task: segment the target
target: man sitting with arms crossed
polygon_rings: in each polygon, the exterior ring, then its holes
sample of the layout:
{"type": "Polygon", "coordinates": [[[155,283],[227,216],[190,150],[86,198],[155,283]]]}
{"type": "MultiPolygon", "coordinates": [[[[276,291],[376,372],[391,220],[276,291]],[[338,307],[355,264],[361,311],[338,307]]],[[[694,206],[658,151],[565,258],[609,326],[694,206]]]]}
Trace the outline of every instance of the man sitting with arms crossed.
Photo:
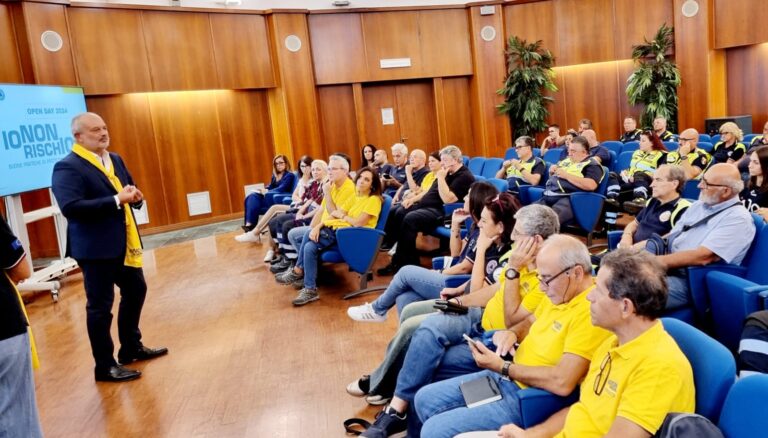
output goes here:
{"type": "Polygon", "coordinates": [[[699,179],[702,173],[707,167],[711,159],[710,154],[697,146],[699,139],[699,132],[691,128],[683,131],[679,137],[679,150],[667,152],[667,164],[675,164],[681,166],[685,172],[687,180],[699,179]]]}
{"type": "Polygon", "coordinates": [[[503,351],[492,352],[482,342],[472,341],[469,346],[478,366],[487,370],[432,384],[421,389],[416,396],[416,411],[424,424],[422,432],[425,437],[452,437],[461,432],[497,428],[506,423],[521,423],[520,412],[515,408],[518,390],[532,386],[563,396],[570,395],[588,371],[590,361],[596,349],[609,336],[609,332],[593,326],[590,321],[589,304],[586,297],[594,287],[588,250],[583,243],[568,235],[553,235],[545,241],[536,258],[540,288],[547,296],[532,313],[520,307],[522,322],[507,330],[494,333],[494,343],[507,349],[520,339],[513,363],[502,358],[503,351]],[[502,400],[470,408],[465,407],[460,384],[487,375],[497,383],[502,395],[502,400]]]}
{"type": "Polygon", "coordinates": [[[515,148],[519,158],[504,161],[500,170],[495,174],[496,178],[508,180],[508,191],[516,195],[519,193],[519,187],[522,185],[530,185],[535,186],[540,184],[546,171],[546,164],[541,158],[533,156],[534,139],[528,136],[520,136],[515,143],[515,148]]]}
{"type": "Polygon", "coordinates": [[[425,177],[430,171],[426,166],[427,158],[426,153],[420,149],[415,149],[410,153],[409,162],[405,167],[405,172],[406,182],[398,190],[393,198],[393,202],[399,202],[410,197],[418,194],[421,190],[420,186],[425,177]]]}
{"type": "MultiPolygon", "coordinates": [[[[525,431],[512,423],[504,426],[498,431],[485,434],[464,434],[458,436],[519,438],[526,437],[574,437],[597,436],[629,438],[646,438],[655,435],[669,412],[693,413],[695,406],[695,388],[690,364],[674,340],[664,329],[658,318],[664,310],[667,290],[663,277],[664,267],[651,255],[642,250],[622,249],[606,255],[598,275],[596,287],[588,294],[592,323],[613,333],[595,352],[588,373],[581,386],[580,399],[577,403],[556,413],[543,423],[525,431]]],[[[479,360],[486,356],[493,360],[492,354],[477,352],[479,360]]]]}

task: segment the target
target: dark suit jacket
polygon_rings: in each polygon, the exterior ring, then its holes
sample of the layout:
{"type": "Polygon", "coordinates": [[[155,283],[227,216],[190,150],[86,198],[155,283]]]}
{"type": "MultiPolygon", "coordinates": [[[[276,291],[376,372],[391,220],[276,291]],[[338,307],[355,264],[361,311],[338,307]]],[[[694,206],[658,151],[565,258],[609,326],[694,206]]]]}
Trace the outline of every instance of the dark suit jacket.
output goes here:
{"type": "MultiPolygon", "coordinates": [[[[90,163],[73,153],[71,153],[55,164],[52,179],[52,189],[57,202],[63,214],[68,221],[67,236],[67,254],[78,260],[120,258],[124,257],[126,250],[125,214],[122,207],[118,208],[114,198],[117,192],[104,174],[90,163]]],[[[123,185],[134,184],[133,180],[121,158],[117,154],[109,152],[116,175],[123,185]]]]}

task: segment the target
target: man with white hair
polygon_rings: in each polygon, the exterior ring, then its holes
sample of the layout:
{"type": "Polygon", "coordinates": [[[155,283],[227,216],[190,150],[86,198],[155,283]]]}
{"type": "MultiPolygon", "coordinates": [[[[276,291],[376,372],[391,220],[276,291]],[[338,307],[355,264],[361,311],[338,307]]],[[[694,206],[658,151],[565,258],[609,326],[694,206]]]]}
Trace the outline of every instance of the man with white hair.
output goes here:
{"type": "Polygon", "coordinates": [[[393,196],[400,187],[407,182],[406,179],[406,166],[408,163],[408,149],[406,145],[402,143],[394,143],[391,148],[392,156],[394,164],[389,170],[389,173],[382,174],[382,182],[385,189],[385,193],[393,196]]]}

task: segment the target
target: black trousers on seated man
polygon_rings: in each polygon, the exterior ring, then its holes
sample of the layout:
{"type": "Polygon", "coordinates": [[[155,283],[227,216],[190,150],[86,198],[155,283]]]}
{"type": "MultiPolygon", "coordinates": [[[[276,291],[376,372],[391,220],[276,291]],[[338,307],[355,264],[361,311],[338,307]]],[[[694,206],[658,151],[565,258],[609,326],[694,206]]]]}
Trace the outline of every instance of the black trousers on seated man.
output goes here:
{"type": "Polygon", "coordinates": [[[431,231],[441,224],[443,219],[444,213],[443,209],[428,207],[407,210],[399,208],[403,212],[397,212],[394,218],[390,214],[390,218],[399,223],[393,223],[391,230],[389,219],[387,223],[387,235],[392,235],[397,236],[397,246],[396,251],[392,259],[392,264],[397,268],[407,265],[419,265],[419,259],[416,248],[416,239],[419,232],[426,232],[431,231]],[[396,216],[401,214],[401,219],[396,216]]]}
{"type": "Polygon", "coordinates": [[[106,370],[115,365],[114,346],[110,331],[113,316],[111,312],[115,296],[115,285],[119,286],[121,297],[118,312],[118,334],[121,347],[118,357],[126,353],[131,353],[141,348],[141,333],[139,329],[139,319],[146,296],[147,288],[142,268],[124,266],[124,258],[115,259],[77,260],[82,271],[87,299],[87,329],[97,370],[106,370]]]}

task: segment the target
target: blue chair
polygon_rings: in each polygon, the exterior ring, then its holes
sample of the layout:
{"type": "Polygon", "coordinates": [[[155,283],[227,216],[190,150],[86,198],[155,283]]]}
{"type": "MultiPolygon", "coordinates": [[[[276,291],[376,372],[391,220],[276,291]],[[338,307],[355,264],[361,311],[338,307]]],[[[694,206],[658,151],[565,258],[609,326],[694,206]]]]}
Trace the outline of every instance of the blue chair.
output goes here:
{"type": "Polygon", "coordinates": [[[469,160],[468,168],[472,173],[474,175],[481,175],[484,164],[486,159],[483,157],[474,157],[469,160]]]}
{"type": "Polygon", "coordinates": [[[631,141],[633,142],[628,142],[624,144],[623,143],[622,152],[631,151],[633,152],[639,149],[639,142],[635,141],[631,141]]]}
{"type": "MultiPolygon", "coordinates": [[[[444,239],[450,239],[450,226],[441,225],[435,228],[430,234],[439,238],[444,239]]],[[[453,213],[456,209],[462,208],[464,204],[458,201],[457,203],[444,204],[444,216],[450,218],[453,213]]],[[[466,236],[466,229],[462,229],[462,237],[466,236]]]]}
{"type": "Polygon", "coordinates": [[[697,143],[697,147],[702,149],[706,151],[707,152],[711,152],[713,148],[713,143],[709,142],[704,142],[700,141],[697,143]]]}
{"type": "Polygon", "coordinates": [[[720,142],[720,134],[717,134],[711,137],[711,142],[713,145],[719,142],[720,142]]]}
{"type": "Polygon", "coordinates": [[[484,163],[481,175],[487,179],[495,178],[497,173],[501,168],[504,160],[500,158],[487,158],[484,163]]]}
{"type": "Polygon", "coordinates": [[[537,388],[530,387],[517,392],[517,394],[522,421],[521,427],[525,429],[529,428],[541,423],[547,419],[552,415],[565,407],[569,406],[578,400],[579,396],[579,386],[572,392],[574,393],[564,397],[555,395],[547,391],[537,388]]]}
{"type": "Polygon", "coordinates": [[[615,165],[613,171],[619,174],[623,170],[629,169],[631,164],[632,157],[634,153],[633,151],[626,151],[619,154],[618,160],[614,161],[615,165]]]}
{"type": "Polygon", "coordinates": [[[768,430],[768,389],[768,375],[761,374],[740,378],[730,389],[724,403],[718,425],[726,438],[748,438],[764,436],[768,430]]]}
{"type": "Polygon", "coordinates": [[[536,202],[542,198],[545,188],[540,186],[521,186],[520,188],[519,197],[522,205],[528,205],[536,202]]]}
{"type": "Polygon", "coordinates": [[[597,189],[593,192],[578,192],[570,194],[570,200],[575,222],[578,227],[587,232],[587,246],[592,246],[592,236],[603,215],[603,206],[605,201],[608,182],[608,168],[602,165],[603,171],[603,178],[599,183],[597,189]]]}
{"type": "Polygon", "coordinates": [[[709,272],[706,276],[706,289],[712,316],[714,337],[733,352],[737,351],[743,326],[743,322],[748,315],[763,308],[763,302],[768,293],[768,271],[765,267],[765,262],[768,257],[768,228],[763,226],[758,229],[749,262],[744,266],[732,269],[729,273],[716,271],[709,272]]]}
{"type": "Polygon", "coordinates": [[[503,193],[509,190],[509,185],[507,180],[496,178],[488,178],[488,182],[495,186],[499,192],[499,193],[503,193]]]}
{"type": "Polygon", "coordinates": [[[689,180],[685,182],[685,184],[682,193],[682,197],[686,199],[697,200],[699,196],[700,192],[698,185],[701,182],[698,180],[689,180]]]}
{"type": "Polygon", "coordinates": [[[505,151],[504,160],[517,159],[518,157],[515,147],[510,147],[505,151]]]}
{"type": "Polygon", "coordinates": [[[679,143],[674,141],[664,141],[663,143],[665,147],[666,147],[668,151],[674,151],[678,149],[679,147],[679,143]]]}
{"type": "Polygon", "coordinates": [[[601,145],[605,147],[609,150],[615,152],[616,155],[620,155],[624,144],[622,142],[618,141],[606,141],[601,143],[601,145]]]}
{"type": "Polygon", "coordinates": [[[613,151],[609,150],[610,157],[610,163],[601,163],[611,169],[616,165],[617,159],[617,154],[613,151]]]}
{"type": "Polygon", "coordinates": [[[757,136],[760,134],[748,134],[746,135],[745,135],[742,141],[746,146],[749,146],[750,142],[757,136]]]}
{"type": "Polygon", "coordinates": [[[343,228],[336,231],[337,247],[322,252],[320,258],[323,263],[346,263],[350,270],[360,275],[360,286],[358,290],[345,295],[342,299],[350,299],[367,293],[384,289],[386,287],[367,287],[368,278],[372,275],[372,267],[378,254],[381,243],[385,234],[384,229],[392,204],[392,199],[388,195],[384,195],[380,214],[375,228],[355,227],[343,228]]]}
{"type": "Polygon", "coordinates": [[[464,155],[462,157],[463,164],[464,166],[468,166],[470,161],[470,158],[468,156],[464,155]]]}
{"type": "Polygon", "coordinates": [[[673,318],[661,318],[665,331],[673,337],[681,350],[687,358],[692,368],[696,393],[696,413],[708,418],[712,423],[717,423],[724,400],[735,380],[736,374],[736,364],[733,355],[724,346],[691,325],[673,318]]]}
{"type": "Polygon", "coordinates": [[[712,141],[712,139],[710,135],[708,134],[699,134],[699,142],[706,142],[711,143],[712,141]]]}
{"type": "Polygon", "coordinates": [[[563,150],[563,148],[556,148],[548,150],[544,155],[543,158],[545,162],[550,163],[556,163],[560,161],[560,157],[563,150]]]}
{"type": "Polygon", "coordinates": [[[541,157],[541,150],[538,148],[533,148],[533,150],[532,152],[534,157],[541,157]]]}

